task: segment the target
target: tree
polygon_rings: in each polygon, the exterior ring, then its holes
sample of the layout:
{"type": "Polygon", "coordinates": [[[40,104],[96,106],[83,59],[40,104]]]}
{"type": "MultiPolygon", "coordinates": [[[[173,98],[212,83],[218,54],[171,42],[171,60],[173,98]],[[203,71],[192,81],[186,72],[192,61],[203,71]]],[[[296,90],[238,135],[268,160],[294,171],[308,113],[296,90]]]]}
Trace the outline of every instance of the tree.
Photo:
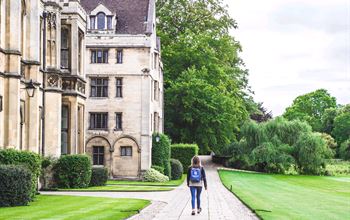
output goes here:
{"type": "Polygon", "coordinates": [[[312,127],[314,131],[322,131],[322,123],[321,119],[324,114],[326,109],[332,108],[336,108],[336,98],[331,96],[325,89],[320,89],[313,92],[297,97],[293,102],[292,106],[288,107],[283,115],[287,120],[293,120],[297,119],[308,122],[312,127]]]}
{"type": "Polygon", "coordinates": [[[201,153],[205,153],[210,149],[215,150],[230,143],[230,141],[234,139],[234,135],[233,131],[238,129],[237,126],[243,119],[243,114],[235,114],[235,112],[245,112],[243,104],[237,103],[230,95],[223,95],[220,87],[214,86],[200,78],[209,73],[204,69],[200,70],[190,69],[166,90],[167,100],[172,105],[167,105],[165,110],[167,119],[166,124],[166,128],[172,128],[167,131],[170,136],[179,143],[197,143],[201,149],[201,153]]]}
{"type": "Polygon", "coordinates": [[[350,138],[350,111],[348,112],[344,111],[334,118],[334,128],[332,132],[332,134],[335,138],[338,144],[341,144],[346,140],[350,138]]]}
{"type": "Polygon", "coordinates": [[[322,131],[328,134],[331,134],[334,128],[334,120],[338,113],[338,109],[336,108],[330,108],[326,109],[321,119],[322,127],[322,131]]]}
{"type": "Polygon", "coordinates": [[[257,111],[254,111],[256,112],[250,114],[250,118],[255,121],[259,123],[268,121],[269,120],[273,118],[272,111],[267,112],[269,111],[264,107],[263,108],[263,103],[258,103],[257,106],[257,111]]]}
{"type": "Polygon", "coordinates": [[[229,29],[237,27],[236,23],[229,15],[221,0],[157,0],[158,33],[162,41],[162,58],[164,65],[165,91],[165,130],[175,143],[186,142],[199,144],[202,153],[206,153],[210,149],[217,149],[229,143],[235,139],[234,132],[238,130],[239,124],[248,117],[246,108],[250,90],[247,78],[248,73],[238,55],[241,50],[240,44],[229,34],[229,29]]]}

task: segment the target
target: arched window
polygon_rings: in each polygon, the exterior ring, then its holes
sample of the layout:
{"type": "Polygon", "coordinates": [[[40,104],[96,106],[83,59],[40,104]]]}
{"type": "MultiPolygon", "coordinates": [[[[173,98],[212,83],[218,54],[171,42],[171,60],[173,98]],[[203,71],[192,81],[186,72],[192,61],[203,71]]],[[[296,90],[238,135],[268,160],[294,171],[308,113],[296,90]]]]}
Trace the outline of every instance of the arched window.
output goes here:
{"type": "Polygon", "coordinates": [[[101,12],[97,14],[97,29],[101,30],[104,29],[105,29],[105,14],[102,12],[101,12]]]}

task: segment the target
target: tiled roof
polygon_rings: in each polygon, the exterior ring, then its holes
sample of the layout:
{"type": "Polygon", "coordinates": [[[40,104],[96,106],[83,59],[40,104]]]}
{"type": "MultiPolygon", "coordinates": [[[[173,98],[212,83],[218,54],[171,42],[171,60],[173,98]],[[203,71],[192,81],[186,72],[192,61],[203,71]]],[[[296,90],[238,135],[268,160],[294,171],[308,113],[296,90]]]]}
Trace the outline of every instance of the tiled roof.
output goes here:
{"type": "Polygon", "coordinates": [[[149,9],[149,2],[154,0],[80,0],[81,4],[84,8],[88,14],[93,10],[101,3],[111,11],[117,14],[118,18],[117,29],[117,34],[144,34],[147,30],[147,24],[151,23],[146,19],[153,19],[148,17],[149,9]]]}

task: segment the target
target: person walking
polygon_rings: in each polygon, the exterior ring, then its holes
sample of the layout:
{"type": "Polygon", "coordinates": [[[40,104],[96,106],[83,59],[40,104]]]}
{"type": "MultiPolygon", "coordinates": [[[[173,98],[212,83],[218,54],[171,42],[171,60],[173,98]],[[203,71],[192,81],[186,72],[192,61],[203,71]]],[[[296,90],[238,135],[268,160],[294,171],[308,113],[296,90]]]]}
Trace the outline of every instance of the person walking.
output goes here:
{"type": "Polygon", "coordinates": [[[199,214],[202,210],[200,200],[203,184],[204,183],[205,190],[207,190],[207,183],[205,171],[201,164],[200,158],[198,156],[194,156],[192,159],[192,165],[188,168],[187,177],[187,185],[190,189],[191,195],[192,215],[195,215],[195,203],[197,198],[197,213],[199,214]]]}

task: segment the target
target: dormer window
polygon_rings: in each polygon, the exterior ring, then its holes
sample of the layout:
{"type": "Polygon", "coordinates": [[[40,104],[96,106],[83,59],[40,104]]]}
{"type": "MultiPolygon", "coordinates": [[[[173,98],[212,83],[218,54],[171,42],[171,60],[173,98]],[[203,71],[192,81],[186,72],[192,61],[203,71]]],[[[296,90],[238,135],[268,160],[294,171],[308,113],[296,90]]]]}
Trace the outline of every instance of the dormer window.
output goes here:
{"type": "Polygon", "coordinates": [[[116,18],[116,14],[115,14],[101,3],[95,8],[95,9],[90,12],[89,27],[90,30],[98,30],[98,32],[102,32],[110,30],[113,30],[116,25],[116,21],[112,20],[115,18],[116,18]]]}
{"type": "Polygon", "coordinates": [[[97,14],[97,29],[101,30],[105,29],[105,17],[106,17],[104,13],[102,12],[101,12],[97,14]]]}

